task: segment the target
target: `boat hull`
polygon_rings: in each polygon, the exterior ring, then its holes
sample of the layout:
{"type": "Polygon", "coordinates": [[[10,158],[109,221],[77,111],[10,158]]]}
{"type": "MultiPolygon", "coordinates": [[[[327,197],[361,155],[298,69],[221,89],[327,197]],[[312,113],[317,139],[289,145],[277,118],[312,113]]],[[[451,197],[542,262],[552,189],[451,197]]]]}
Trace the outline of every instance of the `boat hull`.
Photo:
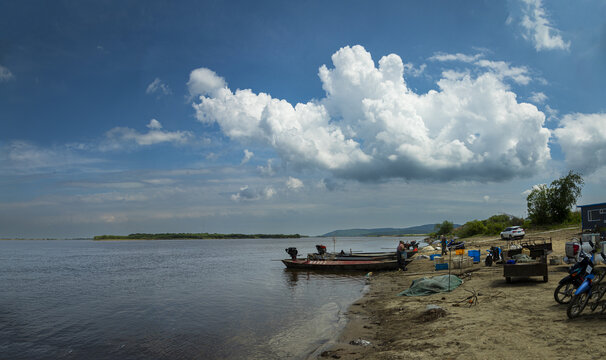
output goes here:
{"type": "Polygon", "coordinates": [[[281,260],[288,269],[313,270],[340,271],[372,271],[395,270],[398,268],[397,261],[393,260],[314,260],[298,259],[296,260],[288,259],[281,260]]]}

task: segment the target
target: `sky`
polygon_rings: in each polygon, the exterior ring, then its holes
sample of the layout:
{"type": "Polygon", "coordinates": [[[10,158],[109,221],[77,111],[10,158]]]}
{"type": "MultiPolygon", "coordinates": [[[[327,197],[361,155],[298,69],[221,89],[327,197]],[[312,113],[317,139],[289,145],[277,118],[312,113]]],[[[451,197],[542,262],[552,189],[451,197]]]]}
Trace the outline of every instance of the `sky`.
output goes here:
{"type": "Polygon", "coordinates": [[[547,184],[573,170],[582,173],[585,183],[579,205],[606,202],[606,48],[606,0],[417,1],[147,1],[0,1],[0,237],[88,237],[105,234],[185,232],[322,234],[337,229],[415,226],[447,220],[458,224],[503,213],[526,218],[526,197],[535,184],[547,184]]]}

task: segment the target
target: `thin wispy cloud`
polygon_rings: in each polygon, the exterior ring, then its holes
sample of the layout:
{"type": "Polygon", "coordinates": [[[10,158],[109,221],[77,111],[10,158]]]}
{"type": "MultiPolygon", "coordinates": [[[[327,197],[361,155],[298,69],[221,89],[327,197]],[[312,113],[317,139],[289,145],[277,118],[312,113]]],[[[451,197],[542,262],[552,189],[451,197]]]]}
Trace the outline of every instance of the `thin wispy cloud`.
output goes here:
{"type": "Polygon", "coordinates": [[[522,6],[523,16],[520,23],[524,31],[522,35],[526,40],[530,41],[534,44],[536,51],[551,50],[569,50],[571,45],[570,41],[565,41],[562,37],[559,30],[554,27],[550,22],[541,0],[522,0],[522,6]]]}
{"type": "Polygon", "coordinates": [[[161,123],[157,119],[153,119],[146,125],[150,130],[144,134],[134,129],[123,127],[116,127],[108,131],[105,135],[105,139],[99,148],[104,151],[111,150],[117,150],[129,145],[134,144],[141,146],[148,146],[166,142],[179,144],[183,144],[193,137],[192,133],[188,131],[174,131],[172,132],[163,130],[161,123]]]}
{"type": "Polygon", "coordinates": [[[6,82],[10,80],[14,79],[14,75],[12,73],[7,67],[0,65],[0,82],[6,82]]]}
{"type": "Polygon", "coordinates": [[[535,103],[539,104],[543,104],[548,98],[543,92],[532,92],[530,99],[532,101],[535,103]]]}
{"type": "Polygon", "coordinates": [[[155,78],[153,82],[149,84],[147,88],[146,89],[146,93],[149,94],[155,94],[160,96],[163,95],[168,95],[172,94],[172,92],[168,85],[158,78],[155,78]]]}
{"type": "Polygon", "coordinates": [[[4,174],[11,173],[28,173],[44,171],[61,171],[69,169],[76,169],[84,165],[92,164],[102,162],[105,160],[84,156],[66,146],[46,147],[42,147],[31,142],[15,140],[0,146],[0,169],[4,174]]]}
{"type": "Polygon", "coordinates": [[[459,53],[455,54],[441,53],[436,53],[428,60],[444,62],[456,61],[475,65],[479,68],[487,69],[497,76],[501,79],[505,79],[510,78],[515,82],[522,85],[527,85],[532,80],[529,74],[529,70],[524,66],[513,66],[509,63],[504,61],[495,61],[484,59],[485,54],[481,53],[470,55],[459,53]]]}
{"type": "Polygon", "coordinates": [[[249,162],[250,160],[254,155],[255,154],[247,149],[244,149],[244,155],[242,159],[240,164],[243,165],[249,162]]]}

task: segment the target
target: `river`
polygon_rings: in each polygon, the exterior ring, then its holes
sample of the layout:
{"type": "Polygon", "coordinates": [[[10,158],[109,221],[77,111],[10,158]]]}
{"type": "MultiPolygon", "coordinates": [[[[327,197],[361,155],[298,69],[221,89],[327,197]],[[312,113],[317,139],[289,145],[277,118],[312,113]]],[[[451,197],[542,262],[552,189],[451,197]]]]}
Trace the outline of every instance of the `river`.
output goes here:
{"type": "Polygon", "coordinates": [[[345,311],[351,303],[362,296],[365,286],[365,273],[334,274],[286,270],[279,259],[286,258],[285,247],[296,246],[301,254],[315,251],[315,244],[323,243],[330,250],[385,251],[396,248],[397,238],[338,238],[335,244],[328,238],[302,238],[297,239],[159,240],[154,241],[16,240],[0,241],[0,355],[8,359],[263,359],[304,358],[336,336],[345,323],[345,311]]]}

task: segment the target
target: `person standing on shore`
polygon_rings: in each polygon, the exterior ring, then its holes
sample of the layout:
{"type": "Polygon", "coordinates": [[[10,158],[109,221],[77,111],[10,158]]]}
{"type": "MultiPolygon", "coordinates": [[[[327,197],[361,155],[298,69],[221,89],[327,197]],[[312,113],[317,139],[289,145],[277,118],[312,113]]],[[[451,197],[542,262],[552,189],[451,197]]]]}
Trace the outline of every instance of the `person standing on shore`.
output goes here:
{"type": "Polygon", "coordinates": [[[407,256],[405,243],[401,240],[398,245],[396,253],[397,260],[398,266],[402,271],[407,271],[406,266],[406,260],[407,256]]]}
{"type": "Polygon", "coordinates": [[[447,249],[446,238],[444,235],[441,235],[441,255],[445,255],[447,253],[447,249]]]}

